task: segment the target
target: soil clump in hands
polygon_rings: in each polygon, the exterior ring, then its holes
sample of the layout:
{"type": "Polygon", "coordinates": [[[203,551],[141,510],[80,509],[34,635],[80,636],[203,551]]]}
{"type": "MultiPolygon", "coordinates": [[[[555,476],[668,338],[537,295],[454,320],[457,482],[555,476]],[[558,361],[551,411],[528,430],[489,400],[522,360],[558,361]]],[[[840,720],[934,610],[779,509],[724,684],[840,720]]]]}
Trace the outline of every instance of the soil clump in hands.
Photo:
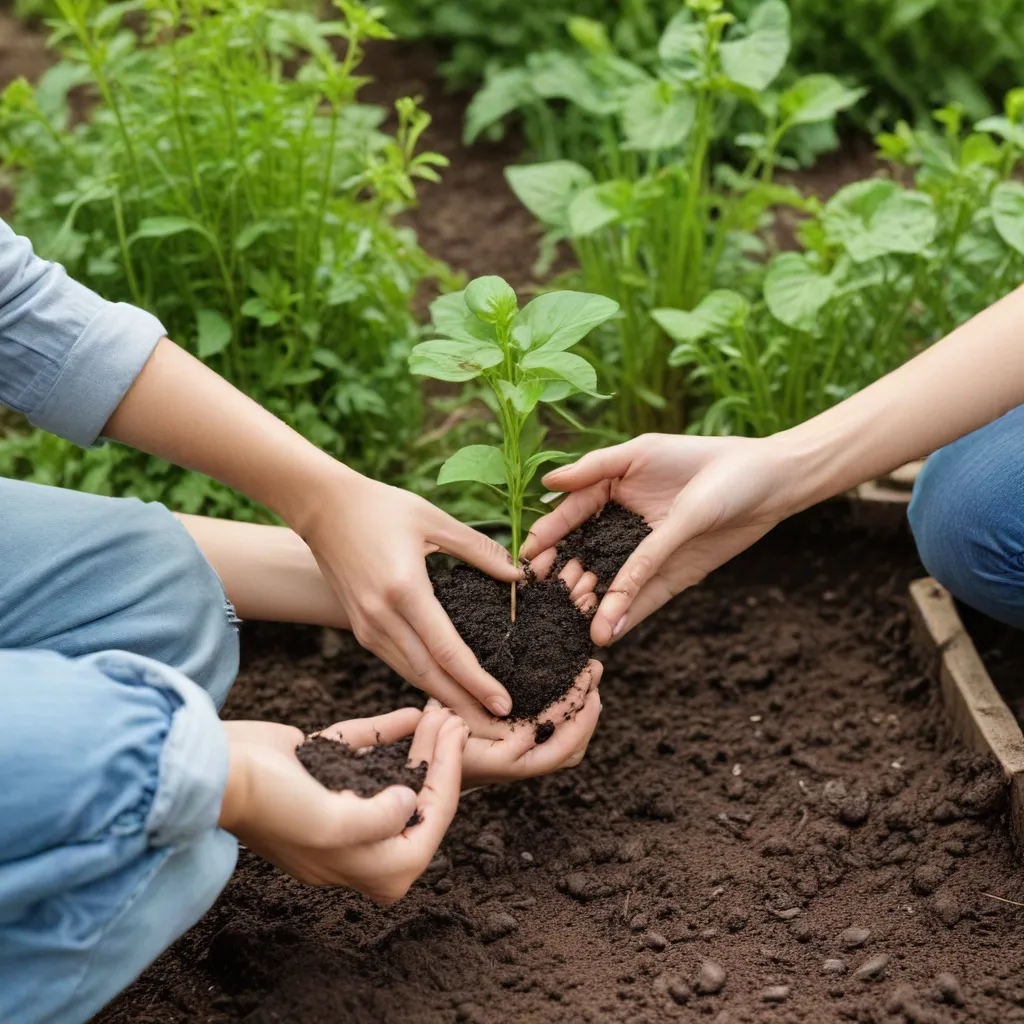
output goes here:
{"type": "Polygon", "coordinates": [[[586,570],[594,573],[598,581],[595,589],[598,595],[605,594],[630,555],[653,530],[642,517],[615,502],[608,502],[601,510],[570,533],[557,545],[557,557],[552,573],[556,574],[575,557],[586,570]]]}

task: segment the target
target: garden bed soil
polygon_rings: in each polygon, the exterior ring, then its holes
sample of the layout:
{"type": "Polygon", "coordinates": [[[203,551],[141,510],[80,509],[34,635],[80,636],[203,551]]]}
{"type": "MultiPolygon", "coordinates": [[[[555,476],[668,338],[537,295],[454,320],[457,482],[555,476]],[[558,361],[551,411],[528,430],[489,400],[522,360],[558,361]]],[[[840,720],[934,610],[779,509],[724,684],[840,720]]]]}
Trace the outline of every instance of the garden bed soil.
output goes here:
{"type": "MultiPolygon", "coordinates": [[[[906,534],[873,536],[852,528],[842,504],[799,516],[652,617],[606,654],[602,719],[585,761],[573,771],[469,794],[428,872],[399,905],[380,909],[355,893],[302,887],[243,850],[238,871],[210,914],[97,1020],[97,1024],[288,1023],[300,1024],[651,1024],[696,1020],[712,1024],[966,1022],[1024,1021],[1024,910],[992,897],[1023,901],[1024,889],[1005,824],[1005,786],[994,765],[964,750],[949,736],[937,688],[911,653],[907,583],[921,572],[906,534]]],[[[245,665],[225,711],[229,717],[270,717],[311,729],[345,717],[373,715],[415,700],[411,690],[348,640],[323,651],[317,630],[276,627],[244,631],[245,665]]]]}

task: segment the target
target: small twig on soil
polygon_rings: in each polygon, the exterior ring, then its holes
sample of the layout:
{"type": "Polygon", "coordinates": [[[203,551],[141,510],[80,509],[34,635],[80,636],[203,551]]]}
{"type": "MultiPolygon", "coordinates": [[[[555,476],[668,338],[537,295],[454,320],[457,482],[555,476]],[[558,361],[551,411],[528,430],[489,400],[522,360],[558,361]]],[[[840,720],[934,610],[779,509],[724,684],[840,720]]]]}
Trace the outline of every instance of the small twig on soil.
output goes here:
{"type": "Polygon", "coordinates": [[[1021,903],[988,893],[982,893],[982,895],[988,898],[994,899],[994,900],[1020,908],[1024,908],[1024,903],[1021,903]]]}
{"type": "Polygon", "coordinates": [[[516,619],[517,588],[517,583],[513,581],[511,585],[511,621],[514,623],[516,619]]]}
{"type": "Polygon", "coordinates": [[[793,836],[799,835],[809,819],[809,811],[804,807],[801,812],[801,818],[794,830],[793,836]]]}

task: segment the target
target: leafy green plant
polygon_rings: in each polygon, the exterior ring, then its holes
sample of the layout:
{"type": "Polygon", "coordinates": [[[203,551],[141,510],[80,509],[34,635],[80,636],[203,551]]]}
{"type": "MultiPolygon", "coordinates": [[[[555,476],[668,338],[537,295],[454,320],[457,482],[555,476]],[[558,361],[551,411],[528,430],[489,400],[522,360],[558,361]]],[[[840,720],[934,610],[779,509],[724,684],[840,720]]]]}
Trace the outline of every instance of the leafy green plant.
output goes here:
{"type": "MultiPolygon", "coordinates": [[[[445,159],[416,149],[430,118],[409,98],[396,103],[397,127],[393,136],[380,130],[387,112],[358,102],[364,41],[389,36],[379,9],[339,0],[334,21],[262,0],[171,3],[59,0],[52,40],[62,59],[34,89],[22,81],[9,86],[0,105],[0,162],[16,194],[12,225],[33,240],[38,251],[111,300],[131,301],[157,314],[173,338],[327,451],[376,476],[397,473],[421,427],[421,398],[405,367],[408,353],[421,331],[408,309],[422,279],[432,277],[447,285],[449,272],[422,252],[411,232],[396,225],[394,216],[414,203],[416,180],[434,180],[445,159]]],[[[187,477],[111,446],[81,459],[69,445],[33,436],[0,439],[0,461],[6,473],[109,493],[144,493],[190,511],[262,515],[248,506],[224,507],[229,497],[204,477],[187,477]]]]}
{"type": "MultiPolygon", "coordinates": [[[[862,110],[874,127],[895,115],[910,115],[917,122],[926,125],[931,107],[951,100],[961,103],[974,119],[990,114],[1004,92],[1024,80],[1024,0],[790,0],[794,23],[794,61],[796,68],[810,71],[826,68],[870,87],[873,102],[862,110]]],[[[757,0],[735,0],[737,10],[744,12],[753,7],[757,0]]]]}
{"type": "Polygon", "coordinates": [[[639,56],[654,48],[661,26],[678,7],[678,0],[576,0],[551,3],[540,0],[522,0],[514,4],[499,0],[390,0],[387,4],[389,22],[402,39],[433,39],[448,56],[439,69],[451,85],[462,87],[478,84],[490,64],[502,66],[521,62],[531,53],[564,45],[566,24],[573,15],[597,19],[606,27],[618,47],[632,56],[639,56]]]}
{"type": "Polygon", "coordinates": [[[649,313],[656,308],[692,309],[712,290],[726,286],[755,295],[763,272],[764,234],[775,206],[805,207],[801,194],[774,181],[781,143],[793,132],[808,126],[830,130],[835,114],[855,104],[862,94],[828,75],[809,75],[780,92],[771,88],[789,52],[789,14],[783,0],[764,0],[743,25],[722,10],[722,0],[688,0],[660,38],[658,74],[653,75],[594,44],[593,82],[606,78],[608,84],[589,96],[565,89],[565,100],[601,107],[603,143],[594,168],[563,160],[509,168],[506,175],[515,194],[547,228],[543,252],[550,256],[556,243],[567,239],[580,266],[566,278],[575,286],[615,298],[624,314],[595,336],[589,349],[617,394],[612,417],[614,429],[630,435],[654,429],[681,429],[687,424],[687,368],[668,365],[669,339],[649,313]],[[757,120],[757,131],[725,136],[738,107],[757,120]],[[747,155],[739,170],[720,160],[723,141],[730,141],[747,155]]]}
{"type": "Polygon", "coordinates": [[[516,293],[502,278],[491,276],[474,279],[464,291],[442,296],[431,305],[432,325],[438,337],[415,346],[408,360],[413,373],[447,382],[467,382],[481,378],[491,391],[502,435],[502,446],[474,444],[460,449],[443,464],[438,475],[438,484],[476,482],[498,491],[507,507],[513,559],[518,560],[523,533],[523,512],[528,488],[542,463],[566,457],[566,452],[540,449],[544,434],[537,412],[539,404],[559,402],[578,392],[599,399],[596,372],[587,360],[570,350],[592,330],[616,315],[619,304],[603,296],[565,291],[542,294],[520,309],[516,293]]]}
{"type": "Polygon", "coordinates": [[[808,204],[811,215],[797,231],[804,251],[779,254],[769,263],[761,294],[752,299],[728,288],[711,292],[691,311],[659,309],[652,316],[677,344],[668,358],[671,364],[691,367],[690,380],[707,394],[707,404],[692,426],[700,432],[765,435],[797,424],[872,382],[1001,297],[1024,275],[1024,185],[1013,178],[1024,153],[1024,89],[1008,95],[1004,115],[984,120],[965,133],[960,108],[945,107],[935,115],[942,132],[911,129],[906,123],[879,137],[880,155],[916,178],[912,188],[883,177],[852,183],[824,203],[808,204]]]}

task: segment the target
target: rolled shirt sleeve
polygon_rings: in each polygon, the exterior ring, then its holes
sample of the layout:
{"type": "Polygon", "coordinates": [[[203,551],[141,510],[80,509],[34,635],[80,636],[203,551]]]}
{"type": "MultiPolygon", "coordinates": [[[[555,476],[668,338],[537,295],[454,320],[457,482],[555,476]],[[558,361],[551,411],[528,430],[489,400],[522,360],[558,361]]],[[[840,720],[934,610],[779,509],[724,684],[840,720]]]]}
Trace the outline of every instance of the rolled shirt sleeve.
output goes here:
{"type": "Polygon", "coordinates": [[[24,415],[36,426],[85,446],[93,444],[160,340],[167,332],[159,320],[147,312],[127,304],[109,302],[69,277],[62,266],[37,258],[28,240],[15,234],[7,224],[0,220],[0,403],[24,415]]]}

